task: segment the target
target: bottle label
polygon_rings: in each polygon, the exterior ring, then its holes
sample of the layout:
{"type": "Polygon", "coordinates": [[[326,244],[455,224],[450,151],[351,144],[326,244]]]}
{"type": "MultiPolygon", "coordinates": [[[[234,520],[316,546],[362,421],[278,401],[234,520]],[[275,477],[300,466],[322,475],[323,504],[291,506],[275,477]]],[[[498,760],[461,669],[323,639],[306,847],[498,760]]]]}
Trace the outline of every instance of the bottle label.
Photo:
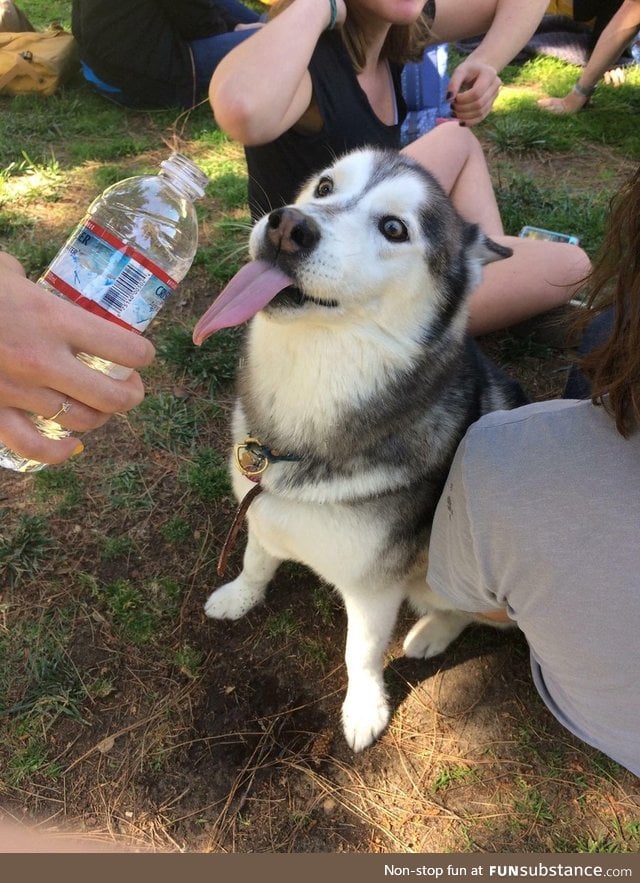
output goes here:
{"type": "Polygon", "coordinates": [[[76,229],[43,276],[43,280],[59,293],[86,309],[137,333],[141,334],[160,309],[178,283],[153,262],[131,246],[124,243],[110,232],[90,219],[85,219],[76,229]]]}

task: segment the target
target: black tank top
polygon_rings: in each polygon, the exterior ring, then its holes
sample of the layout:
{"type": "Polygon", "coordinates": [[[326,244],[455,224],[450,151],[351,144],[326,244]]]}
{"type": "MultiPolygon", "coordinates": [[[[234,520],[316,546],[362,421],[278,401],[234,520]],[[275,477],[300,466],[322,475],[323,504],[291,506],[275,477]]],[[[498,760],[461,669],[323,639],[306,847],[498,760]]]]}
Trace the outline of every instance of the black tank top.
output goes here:
{"type": "Polygon", "coordinates": [[[315,100],[324,123],[321,131],[315,134],[306,134],[290,129],[274,141],[264,145],[246,147],[245,152],[249,179],[248,195],[252,218],[256,219],[273,209],[292,202],[301,186],[311,176],[329,165],[340,155],[356,148],[368,145],[396,148],[400,147],[400,127],[407,111],[401,90],[401,65],[390,65],[398,113],[398,123],[388,127],[374,113],[365,94],[360,86],[347,51],[338,32],[334,31],[322,34],[309,66],[315,100]]]}

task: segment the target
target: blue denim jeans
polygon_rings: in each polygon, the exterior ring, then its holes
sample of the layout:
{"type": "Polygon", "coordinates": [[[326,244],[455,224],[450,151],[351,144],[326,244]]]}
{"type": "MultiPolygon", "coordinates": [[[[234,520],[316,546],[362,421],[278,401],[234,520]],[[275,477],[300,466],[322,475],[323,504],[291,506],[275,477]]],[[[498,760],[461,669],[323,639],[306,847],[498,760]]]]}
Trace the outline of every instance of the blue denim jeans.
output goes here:
{"type": "Polygon", "coordinates": [[[251,24],[261,20],[260,14],[246,6],[239,0],[216,0],[216,5],[224,12],[236,20],[236,23],[251,24]]]}
{"type": "Polygon", "coordinates": [[[213,73],[222,58],[237,45],[252,35],[254,29],[244,29],[239,31],[233,31],[213,36],[190,41],[190,45],[193,55],[196,74],[197,93],[206,93],[213,73]]]}
{"type": "MultiPolygon", "coordinates": [[[[244,29],[190,41],[196,72],[197,89],[199,93],[206,93],[212,75],[215,69],[224,56],[233,48],[252,34],[252,30],[244,29]]],[[[242,24],[257,24],[261,19],[260,15],[237,0],[217,0],[217,5],[237,23],[242,24]]]]}
{"type": "MultiPolygon", "coordinates": [[[[579,355],[585,355],[603,344],[608,337],[613,327],[613,310],[609,309],[592,320],[586,329],[578,348],[579,355]]],[[[591,390],[589,382],[582,372],[574,365],[570,371],[563,397],[569,399],[581,399],[590,398],[591,390]]]]}

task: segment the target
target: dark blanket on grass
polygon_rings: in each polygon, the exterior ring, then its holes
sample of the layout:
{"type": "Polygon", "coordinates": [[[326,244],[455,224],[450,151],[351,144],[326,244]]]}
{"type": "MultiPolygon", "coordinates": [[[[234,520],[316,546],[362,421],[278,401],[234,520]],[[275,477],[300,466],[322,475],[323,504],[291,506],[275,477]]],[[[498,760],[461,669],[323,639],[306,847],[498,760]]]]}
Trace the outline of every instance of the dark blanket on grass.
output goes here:
{"type": "MultiPolygon", "coordinates": [[[[573,65],[584,66],[588,60],[591,43],[591,32],[589,27],[566,16],[556,15],[545,15],[533,36],[517,56],[513,59],[512,63],[523,63],[538,55],[545,55],[555,57],[573,65]]],[[[458,51],[468,54],[476,48],[483,36],[478,36],[459,41],[455,44],[458,51]]],[[[624,54],[612,67],[624,66],[634,62],[631,56],[624,54]]]]}

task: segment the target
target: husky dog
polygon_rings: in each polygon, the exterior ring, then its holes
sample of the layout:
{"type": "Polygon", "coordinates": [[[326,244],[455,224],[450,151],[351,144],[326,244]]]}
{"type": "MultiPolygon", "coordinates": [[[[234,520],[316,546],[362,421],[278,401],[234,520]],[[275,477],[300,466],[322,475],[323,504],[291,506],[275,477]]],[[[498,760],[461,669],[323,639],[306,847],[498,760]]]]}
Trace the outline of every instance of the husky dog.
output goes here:
{"type": "Polygon", "coordinates": [[[512,253],[460,218],[434,178],[416,163],[392,151],[365,149],[348,154],[304,186],[295,204],[273,211],[253,227],[249,248],[252,259],[234,278],[196,325],[193,339],[198,346],[214,331],[250,320],[233,423],[238,470],[232,470],[235,494],[242,501],[253,488],[262,491],[247,510],[248,538],[241,575],[212,593],[205,604],[208,617],[236,620],[260,602],[279,564],[286,559],[304,563],[336,588],[345,605],[348,619],[346,654],[348,686],[342,712],[345,738],[356,752],[370,745],[386,727],[390,714],[383,682],[383,660],[401,604],[406,598],[421,617],[403,642],[405,655],[423,658],[441,653],[474,617],[444,608],[426,585],[428,544],[433,513],[455,451],[467,427],[485,412],[526,403],[520,388],[486,360],[466,334],[468,296],[480,281],[482,264],[508,257],[512,253]]]}

